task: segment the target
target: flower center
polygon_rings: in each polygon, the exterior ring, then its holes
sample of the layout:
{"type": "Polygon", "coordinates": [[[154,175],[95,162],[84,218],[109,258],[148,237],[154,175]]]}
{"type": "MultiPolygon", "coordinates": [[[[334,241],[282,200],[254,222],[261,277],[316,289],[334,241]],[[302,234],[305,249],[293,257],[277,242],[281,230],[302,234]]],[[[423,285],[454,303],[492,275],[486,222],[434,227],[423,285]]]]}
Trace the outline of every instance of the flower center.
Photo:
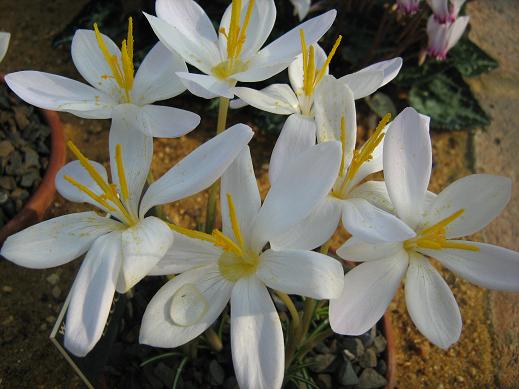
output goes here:
{"type": "Polygon", "coordinates": [[[448,241],[445,235],[446,227],[455,220],[459,218],[464,213],[464,209],[462,208],[449,216],[441,220],[435,224],[420,231],[417,236],[404,242],[404,249],[411,250],[418,248],[437,249],[450,248],[467,250],[472,251],[479,251],[479,247],[461,242],[448,241]]]}
{"type": "Polygon", "coordinates": [[[116,158],[117,170],[119,181],[120,193],[118,193],[116,184],[109,184],[86,157],[82,154],[73,142],[69,141],[67,144],[72,153],[76,156],[80,163],[90,176],[103,192],[100,196],[85,185],[65,174],[64,179],[74,186],[93,200],[101,205],[110,212],[117,212],[121,217],[123,222],[130,226],[137,224],[138,220],[126,208],[123,202],[127,201],[129,197],[128,188],[122,158],[122,148],[120,144],[116,144],[116,158]]]}
{"type": "Polygon", "coordinates": [[[326,71],[342,39],[341,34],[336,40],[321,69],[316,69],[315,56],[315,50],[313,44],[307,49],[303,28],[300,32],[301,45],[302,49],[303,69],[303,92],[305,96],[312,96],[315,89],[326,73],[326,71]]]}
{"type": "Polygon", "coordinates": [[[344,122],[344,114],[341,118],[341,132],[340,139],[342,146],[342,156],[339,174],[339,184],[332,190],[332,195],[339,198],[344,198],[349,189],[349,185],[363,164],[373,159],[373,153],[378,145],[381,143],[385,135],[383,131],[391,118],[391,114],[387,113],[379,122],[374,132],[359,150],[355,150],[350,164],[349,168],[345,166],[346,136],[346,130],[344,122]]]}
{"type": "Polygon", "coordinates": [[[112,75],[102,75],[103,79],[113,78],[124,93],[122,102],[131,103],[131,90],[133,85],[134,77],[133,50],[133,46],[134,42],[133,37],[133,24],[131,16],[128,21],[128,30],[127,39],[123,40],[121,48],[121,58],[120,63],[116,54],[111,54],[106,45],[96,23],[94,23],[94,29],[98,45],[103,55],[111,70],[112,75]]]}
{"type": "Polygon", "coordinates": [[[218,30],[225,38],[227,42],[227,60],[220,63],[212,68],[212,71],[215,76],[220,79],[225,79],[233,74],[247,70],[247,63],[240,60],[240,57],[246,37],[246,33],[251,17],[254,4],[254,0],[250,0],[247,7],[243,23],[241,23],[241,18],[242,0],[233,0],[231,7],[231,18],[228,31],[223,27],[218,30]]]}

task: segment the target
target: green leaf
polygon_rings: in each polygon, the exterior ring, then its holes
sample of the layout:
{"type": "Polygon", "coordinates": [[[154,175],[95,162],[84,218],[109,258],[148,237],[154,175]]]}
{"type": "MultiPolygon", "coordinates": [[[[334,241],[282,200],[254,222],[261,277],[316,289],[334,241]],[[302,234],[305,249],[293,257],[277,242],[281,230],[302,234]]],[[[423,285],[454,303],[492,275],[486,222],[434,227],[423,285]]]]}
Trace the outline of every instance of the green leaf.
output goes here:
{"type": "Polygon", "coordinates": [[[461,39],[458,43],[449,53],[450,59],[461,74],[466,77],[473,77],[497,68],[499,65],[497,61],[491,57],[474,43],[467,39],[461,39]]]}
{"type": "Polygon", "coordinates": [[[441,128],[455,130],[474,128],[489,125],[489,118],[480,106],[471,91],[458,72],[440,73],[427,83],[417,84],[412,87],[409,93],[409,101],[411,106],[421,113],[431,117],[431,126],[435,128],[441,128]]]}
{"type": "Polygon", "coordinates": [[[378,92],[373,95],[366,97],[365,100],[370,108],[377,116],[381,118],[388,113],[390,113],[392,117],[396,117],[396,109],[395,105],[389,96],[380,92],[378,92]]]}
{"type": "Polygon", "coordinates": [[[416,65],[415,66],[405,63],[394,82],[399,85],[411,87],[413,85],[429,81],[437,75],[446,71],[452,67],[452,63],[448,60],[444,61],[439,61],[429,58],[428,58],[426,62],[420,66],[416,65]]]}

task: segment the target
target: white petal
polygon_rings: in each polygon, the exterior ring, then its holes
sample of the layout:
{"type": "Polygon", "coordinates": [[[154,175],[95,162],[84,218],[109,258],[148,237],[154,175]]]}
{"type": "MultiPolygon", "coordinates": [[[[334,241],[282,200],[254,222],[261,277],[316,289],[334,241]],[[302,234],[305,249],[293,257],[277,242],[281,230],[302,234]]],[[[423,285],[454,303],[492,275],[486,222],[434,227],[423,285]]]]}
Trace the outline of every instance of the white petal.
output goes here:
{"type": "Polygon", "coordinates": [[[304,19],[310,10],[311,0],[290,0],[294,7],[294,10],[297,14],[300,20],[300,21],[304,19]]]}
{"type": "Polygon", "coordinates": [[[250,229],[253,219],[256,217],[261,206],[261,201],[258,187],[255,176],[249,147],[245,146],[223,175],[221,179],[221,192],[220,196],[223,233],[236,241],[232,227],[230,217],[227,196],[227,194],[231,194],[239,226],[244,239],[248,242],[250,235],[250,229]]]}
{"type": "Polygon", "coordinates": [[[9,74],[5,76],[5,80],[9,87],[22,99],[28,103],[36,106],[40,108],[73,113],[74,115],[85,118],[89,118],[106,119],[111,117],[112,107],[118,103],[103,92],[80,82],[60,76],[42,72],[34,71],[22,71],[9,74]]]}
{"type": "MultiPolygon", "coordinates": [[[[231,294],[232,284],[220,276],[216,266],[203,266],[183,273],[167,283],[157,292],[148,305],[142,320],[139,342],[145,344],[157,347],[172,348],[185,344],[205,331],[217,318],[226,306],[231,294]],[[176,297],[177,291],[186,285],[194,286],[202,296],[198,296],[199,299],[205,299],[207,306],[207,310],[197,323],[187,326],[178,325],[174,320],[176,313],[171,311],[172,300],[176,297]]],[[[204,303],[201,300],[198,304],[204,303]]]]}
{"type": "Polygon", "coordinates": [[[475,251],[456,249],[443,249],[439,250],[423,249],[420,248],[420,252],[438,260],[446,267],[458,275],[475,284],[490,289],[509,291],[519,291],[519,253],[502,247],[482,243],[456,240],[456,242],[478,247],[480,251],[475,251]]]}
{"type": "Polygon", "coordinates": [[[176,1],[162,0],[156,1],[156,11],[158,18],[144,13],[158,38],[169,49],[180,54],[186,62],[196,67],[205,73],[209,73],[212,67],[220,62],[220,57],[216,32],[210,20],[201,7],[194,0],[180,0],[176,1]]]}
{"type": "Polygon", "coordinates": [[[227,82],[216,78],[211,75],[178,72],[177,75],[186,88],[193,94],[199,97],[209,99],[220,96],[229,98],[233,98],[234,94],[232,86],[227,82]]]}
{"type": "Polygon", "coordinates": [[[404,241],[415,236],[414,230],[401,220],[395,216],[377,207],[366,200],[360,198],[346,199],[342,203],[343,212],[342,215],[342,222],[347,231],[355,237],[365,241],[374,243],[383,242],[393,242],[404,241]]]}
{"type": "Polygon", "coordinates": [[[359,185],[351,190],[348,195],[349,199],[360,198],[369,201],[370,203],[383,210],[394,214],[394,208],[389,197],[386,186],[384,181],[368,181],[359,185]]]}
{"type": "MultiPolygon", "coordinates": [[[[102,91],[116,100],[120,99],[122,91],[113,76],[112,71],[101,50],[97,41],[95,32],[91,30],[85,30],[81,29],[75,31],[71,46],[71,53],[74,64],[79,72],[86,81],[95,88],[102,91]]],[[[115,55],[120,63],[121,53],[117,46],[108,36],[101,34],[106,47],[112,56],[115,55]]]]}
{"type": "Polygon", "coordinates": [[[449,238],[455,238],[470,235],[482,229],[500,214],[511,198],[512,182],[509,178],[487,174],[474,174],[462,178],[452,183],[437,196],[427,214],[424,218],[425,226],[434,224],[460,210],[464,210],[462,215],[447,225],[445,234],[449,238]]]}
{"type": "Polygon", "coordinates": [[[297,249],[312,250],[325,243],[333,235],[337,228],[341,215],[341,208],[339,200],[327,195],[313,210],[307,217],[284,232],[273,238],[270,241],[271,248],[278,250],[283,249],[297,249]]]}
{"type": "Polygon", "coordinates": [[[268,45],[264,48],[254,57],[250,61],[248,70],[242,73],[238,73],[233,76],[236,80],[244,82],[261,81],[267,79],[285,69],[290,63],[301,51],[300,30],[303,29],[305,33],[305,38],[308,46],[317,42],[331,26],[335,18],[336,14],[336,10],[331,10],[323,14],[313,18],[297,26],[268,45]]]}
{"type": "Polygon", "coordinates": [[[168,275],[182,273],[197,267],[213,264],[217,261],[222,254],[222,249],[218,248],[212,243],[198,239],[192,238],[182,234],[174,232],[174,243],[164,255],[164,256],[149,273],[149,275],[168,275]]]}
{"type": "MultiPolygon", "coordinates": [[[[288,115],[299,111],[299,103],[296,96],[288,84],[273,84],[261,90],[256,90],[244,87],[238,87],[234,88],[235,95],[241,98],[245,103],[253,106],[261,110],[277,114],[281,114],[288,115]]],[[[231,106],[237,107],[236,99],[232,101],[231,106]]],[[[238,107],[245,106],[246,105],[242,105],[238,107]]]]}
{"type": "Polygon", "coordinates": [[[384,175],[389,195],[399,216],[411,227],[415,227],[420,218],[426,193],[430,178],[432,162],[432,151],[428,128],[428,120],[426,120],[412,108],[405,108],[391,123],[384,140],[384,175]]]}
{"type": "Polygon", "coordinates": [[[83,212],[70,214],[54,218],[35,225],[8,237],[1,249],[1,255],[11,261],[21,266],[37,269],[49,268],[64,264],[80,256],[87,251],[95,239],[114,230],[120,229],[122,225],[114,220],[99,216],[93,212],[83,212]]]}
{"type": "Polygon", "coordinates": [[[312,147],[300,155],[301,156],[283,170],[272,186],[257,217],[254,222],[252,229],[252,245],[254,250],[260,250],[264,244],[308,216],[312,210],[329,192],[334,182],[338,172],[341,157],[340,144],[336,142],[327,142],[312,147]]]}
{"type": "Polygon", "coordinates": [[[269,178],[272,185],[280,175],[283,169],[290,165],[295,160],[305,151],[314,145],[316,141],[316,124],[313,118],[307,117],[296,113],[289,116],[285,122],[280,134],[274,146],[271,157],[269,168],[269,178]]]}
{"type": "Polygon", "coordinates": [[[346,86],[341,83],[332,76],[326,76],[320,83],[315,93],[314,107],[317,126],[317,136],[319,143],[334,140],[341,141],[341,124],[342,118],[344,118],[345,132],[344,144],[345,148],[344,153],[344,167],[345,169],[350,165],[355,147],[357,128],[355,103],[351,90],[346,86]]]}
{"type": "Polygon", "coordinates": [[[346,260],[358,262],[361,262],[377,260],[397,255],[402,255],[407,256],[406,252],[402,250],[404,245],[400,242],[386,243],[371,243],[363,241],[355,237],[350,237],[337,251],[337,255],[346,260]]]}
{"type": "Polygon", "coordinates": [[[171,246],[173,242],[173,234],[168,225],[163,221],[155,217],[147,217],[138,224],[127,229],[122,234],[122,247],[123,259],[120,276],[118,281],[117,288],[118,292],[125,293],[149,273],[162,258],[171,246]]]}
{"type": "Polygon", "coordinates": [[[231,127],[200,146],[192,152],[151,185],[143,197],[140,208],[140,215],[144,215],[153,206],[172,202],[189,196],[207,188],[217,180],[252,138],[253,133],[250,127],[243,124],[238,124],[231,127]]]}
{"type": "Polygon", "coordinates": [[[7,32],[0,32],[0,61],[1,63],[5,56],[6,55],[9,44],[11,34],[7,32]]]}
{"type": "Polygon", "coordinates": [[[141,115],[145,116],[144,122],[148,125],[149,132],[153,137],[174,138],[179,137],[188,133],[198,126],[201,119],[198,114],[185,110],[169,106],[153,105],[145,105],[141,110],[141,115]]]}
{"type": "Polygon", "coordinates": [[[270,288],[281,291],[285,293],[299,295],[316,299],[328,299],[338,297],[342,291],[344,274],[342,264],[334,258],[313,251],[299,250],[282,250],[278,251],[269,249],[262,254],[260,258],[260,265],[257,272],[257,276],[270,288]]]}
{"type": "Polygon", "coordinates": [[[154,102],[171,98],[180,94],[186,89],[176,74],[176,72],[187,72],[187,67],[181,56],[175,52],[170,51],[159,41],[147,54],[140,65],[135,76],[132,92],[132,96],[136,103],[140,105],[150,104],[154,102]]]}
{"type": "MultiPolygon", "coordinates": [[[[303,59],[302,54],[299,54],[290,64],[288,68],[289,79],[292,87],[295,91],[297,91],[303,88],[304,78],[303,63],[303,59]]],[[[314,47],[314,51],[315,63],[316,69],[321,69],[325,63],[327,58],[327,55],[321,47],[317,43],[313,45],[314,47]]],[[[325,74],[328,74],[328,68],[327,68],[325,74]]]]}
{"type": "Polygon", "coordinates": [[[71,290],[71,297],[65,323],[65,347],[73,354],[80,357],[85,356],[95,345],[101,337],[110,311],[115,290],[115,286],[121,263],[121,237],[120,232],[114,232],[98,238],[94,243],[85,258],[77,275],[71,290]]]}
{"type": "Polygon", "coordinates": [[[122,199],[129,209],[130,213],[135,217],[139,216],[138,211],[139,203],[150,168],[153,154],[153,141],[152,137],[145,134],[142,129],[142,123],[138,117],[140,109],[135,106],[129,105],[123,105],[114,109],[113,118],[109,134],[109,147],[112,182],[116,184],[122,199]],[[121,149],[123,168],[129,196],[126,200],[122,194],[116,157],[116,149],[117,145],[121,145],[121,149]]]}
{"type": "Polygon", "coordinates": [[[462,323],[460,311],[451,290],[436,269],[430,264],[428,260],[419,254],[414,253],[410,259],[410,263],[405,282],[405,293],[407,309],[412,320],[420,332],[434,344],[441,348],[446,349],[458,340],[461,333],[462,323]]]}
{"type": "Polygon", "coordinates": [[[456,45],[463,34],[469,22],[470,18],[469,16],[462,16],[457,18],[452,25],[449,32],[449,36],[447,46],[447,51],[456,45]]]}
{"type": "Polygon", "coordinates": [[[330,300],[329,314],[331,327],[334,332],[345,335],[360,335],[372,328],[383,315],[397,290],[408,266],[408,255],[397,255],[384,259],[365,262],[355,267],[345,275],[343,292],[339,298],[330,300]]]}
{"type": "Polygon", "coordinates": [[[267,289],[255,276],[250,278],[240,279],[235,285],[232,291],[231,302],[231,344],[233,364],[238,384],[241,388],[270,389],[277,389],[281,388],[284,372],[284,345],[282,328],[279,318],[267,289]]]}

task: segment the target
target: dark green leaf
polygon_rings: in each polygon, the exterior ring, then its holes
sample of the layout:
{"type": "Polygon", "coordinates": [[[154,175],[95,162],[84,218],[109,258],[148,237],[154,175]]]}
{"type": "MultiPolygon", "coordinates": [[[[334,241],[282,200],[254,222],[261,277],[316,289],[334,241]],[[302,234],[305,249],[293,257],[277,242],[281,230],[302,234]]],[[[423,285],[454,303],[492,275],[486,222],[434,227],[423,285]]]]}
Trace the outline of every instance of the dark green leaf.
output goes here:
{"type": "Polygon", "coordinates": [[[463,76],[468,77],[476,76],[494,69],[499,66],[498,62],[491,57],[474,43],[467,39],[463,39],[458,42],[458,44],[449,52],[450,60],[463,76]]]}
{"type": "Polygon", "coordinates": [[[381,118],[388,113],[390,113],[392,117],[396,117],[396,109],[395,105],[389,96],[380,92],[378,92],[373,95],[366,97],[365,100],[370,108],[377,116],[381,118]]]}
{"type": "Polygon", "coordinates": [[[426,62],[420,66],[416,65],[412,65],[406,62],[402,68],[394,82],[399,85],[404,86],[413,86],[413,85],[429,81],[437,75],[446,71],[453,66],[449,60],[443,61],[439,61],[429,58],[428,58],[426,62]]]}

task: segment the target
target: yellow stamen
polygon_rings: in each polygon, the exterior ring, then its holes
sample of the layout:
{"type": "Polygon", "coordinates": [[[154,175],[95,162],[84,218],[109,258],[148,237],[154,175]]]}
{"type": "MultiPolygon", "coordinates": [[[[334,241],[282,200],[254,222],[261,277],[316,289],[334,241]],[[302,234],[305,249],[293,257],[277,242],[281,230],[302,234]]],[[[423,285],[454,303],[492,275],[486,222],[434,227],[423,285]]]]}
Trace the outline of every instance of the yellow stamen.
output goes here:
{"type": "Polygon", "coordinates": [[[123,164],[122,153],[122,148],[120,144],[116,144],[116,160],[119,182],[122,194],[122,196],[125,201],[129,198],[129,193],[123,164]]]}
{"type": "Polygon", "coordinates": [[[102,190],[106,193],[112,192],[110,186],[106,183],[104,179],[100,174],[85,156],[81,153],[77,147],[72,141],[68,141],[67,144],[69,148],[79,161],[81,165],[85,168],[91,177],[102,190]]]}
{"type": "Polygon", "coordinates": [[[437,223],[421,231],[420,235],[427,235],[431,233],[435,233],[439,231],[444,231],[447,225],[449,224],[458,218],[464,213],[464,209],[462,208],[449,216],[443,219],[437,223]]]}
{"type": "Polygon", "coordinates": [[[212,234],[215,239],[215,240],[214,244],[222,248],[226,251],[231,252],[238,256],[243,256],[243,252],[240,246],[239,246],[230,238],[225,235],[220,231],[215,229],[216,230],[213,230],[212,234]]]}
{"type": "Polygon", "coordinates": [[[300,29],[300,36],[302,51],[303,67],[303,71],[305,71],[308,65],[308,58],[307,47],[303,29],[300,29]]]}
{"type": "Polygon", "coordinates": [[[207,241],[214,244],[215,243],[215,239],[212,235],[202,232],[195,230],[193,230],[186,228],[173,224],[170,223],[169,225],[171,229],[172,229],[177,232],[187,236],[191,238],[207,241]]]}
{"type": "Polygon", "coordinates": [[[229,213],[230,218],[233,232],[240,247],[244,247],[244,242],[239,225],[238,219],[236,213],[235,207],[233,202],[232,195],[229,193],[226,194],[228,203],[229,213]]]}
{"type": "Polygon", "coordinates": [[[111,205],[107,203],[104,196],[100,196],[94,193],[94,192],[84,185],[67,175],[64,175],[64,179],[76,187],[81,191],[87,195],[92,199],[100,204],[112,212],[116,210],[111,205]]]}
{"type": "Polygon", "coordinates": [[[344,114],[342,114],[341,117],[340,129],[341,131],[340,135],[340,139],[342,147],[342,154],[340,168],[339,172],[339,176],[342,177],[344,173],[345,158],[346,146],[346,134],[345,121],[344,114]]]}
{"type": "Polygon", "coordinates": [[[342,40],[342,35],[339,35],[334,44],[329,54],[328,55],[326,60],[323,66],[320,70],[316,77],[316,81],[315,82],[316,84],[320,82],[324,76],[329,65],[336,52],[336,51],[342,40]]]}

